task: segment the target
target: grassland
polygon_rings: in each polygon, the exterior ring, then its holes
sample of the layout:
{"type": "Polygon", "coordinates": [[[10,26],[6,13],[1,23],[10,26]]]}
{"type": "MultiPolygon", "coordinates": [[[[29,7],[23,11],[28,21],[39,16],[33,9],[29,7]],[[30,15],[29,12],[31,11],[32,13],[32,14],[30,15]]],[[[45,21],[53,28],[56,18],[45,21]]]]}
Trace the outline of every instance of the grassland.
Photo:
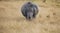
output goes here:
{"type": "Polygon", "coordinates": [[[38,6],[39,10],[39,12],[36,18],[31,21],[26,20],[22,14],[20,10],[22,5],[27,2],[29,1],[0,1],[0,33],[60,33],[60,2],[56,2],[50,1],[49,0],[45,2],[39,1],[33,1],[33,3],[34,3],[38,6]]]}

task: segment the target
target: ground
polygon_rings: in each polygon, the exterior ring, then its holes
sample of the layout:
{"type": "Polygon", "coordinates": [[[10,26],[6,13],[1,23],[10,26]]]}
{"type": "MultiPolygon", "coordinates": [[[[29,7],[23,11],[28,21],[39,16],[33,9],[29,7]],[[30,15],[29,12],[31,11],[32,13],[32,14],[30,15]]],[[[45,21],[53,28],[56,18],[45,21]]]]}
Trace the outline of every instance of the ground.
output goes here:
{"type": "Polygon", "coordinates": [[[25,18],[22,14],[20,10],[22,5],[28,1],[1,1],[0,4],[0,33],[60,33],[60,5],[55,4],[57,3],[53,3],[51,4],[46,2],[46,3],[41,2],[37,1],[33,2],[38,6],[39,9],[39,12],[36,18],[30,21],[25,19],[25,18]]]}

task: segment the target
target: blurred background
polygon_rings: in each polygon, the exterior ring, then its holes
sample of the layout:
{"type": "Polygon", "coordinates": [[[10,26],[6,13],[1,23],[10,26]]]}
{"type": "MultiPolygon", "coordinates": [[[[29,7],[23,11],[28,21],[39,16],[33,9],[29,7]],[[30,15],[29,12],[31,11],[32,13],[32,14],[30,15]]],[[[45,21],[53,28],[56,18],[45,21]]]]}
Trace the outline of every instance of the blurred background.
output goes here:
{"type": "Polygon", "coordinates": [[[60,0],[0,0],[0,33],[60,33],[60,0]],[[26,3],[26,2],[30,2],[29,1],[37,5],[39,9],[39,12],[36,18],[31,21],[26,20],[24,16],[22,15],[21,10],[22,5],[26,3]]]}

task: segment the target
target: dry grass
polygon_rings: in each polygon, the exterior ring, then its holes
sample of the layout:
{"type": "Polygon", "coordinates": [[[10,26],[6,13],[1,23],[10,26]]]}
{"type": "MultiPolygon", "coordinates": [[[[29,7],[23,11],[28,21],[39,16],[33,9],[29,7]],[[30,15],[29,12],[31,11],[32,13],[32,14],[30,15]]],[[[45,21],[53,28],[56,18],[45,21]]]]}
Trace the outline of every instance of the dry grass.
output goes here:
{"type": "Polygon", "coordinates": [[[0,33],[60,33],[60,8],[55,6],[57,4],[54,3],[52,7],[52,4],[47,2],[45,3],[43,3],[39,1],[34,1],[34,3],[38,5],[39,9],[39,12],[36,18],[31,21],[26,20],[21,13],[20,9],[21,7],[26,1],[17,1],[9,2],[11,1],[5,2],[6,1],[1,1],[0,4],[0,33]]]}

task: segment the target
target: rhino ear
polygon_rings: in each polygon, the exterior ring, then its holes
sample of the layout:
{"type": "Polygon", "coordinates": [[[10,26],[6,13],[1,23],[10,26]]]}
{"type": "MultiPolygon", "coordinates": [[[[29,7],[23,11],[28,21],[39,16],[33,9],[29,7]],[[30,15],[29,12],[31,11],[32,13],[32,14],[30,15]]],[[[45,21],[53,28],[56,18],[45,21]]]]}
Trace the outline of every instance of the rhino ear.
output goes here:
{"type": "Polygon", "coordinates": [[[28,2],[28,4],[31,4],[31,2],[28,2]]]}

